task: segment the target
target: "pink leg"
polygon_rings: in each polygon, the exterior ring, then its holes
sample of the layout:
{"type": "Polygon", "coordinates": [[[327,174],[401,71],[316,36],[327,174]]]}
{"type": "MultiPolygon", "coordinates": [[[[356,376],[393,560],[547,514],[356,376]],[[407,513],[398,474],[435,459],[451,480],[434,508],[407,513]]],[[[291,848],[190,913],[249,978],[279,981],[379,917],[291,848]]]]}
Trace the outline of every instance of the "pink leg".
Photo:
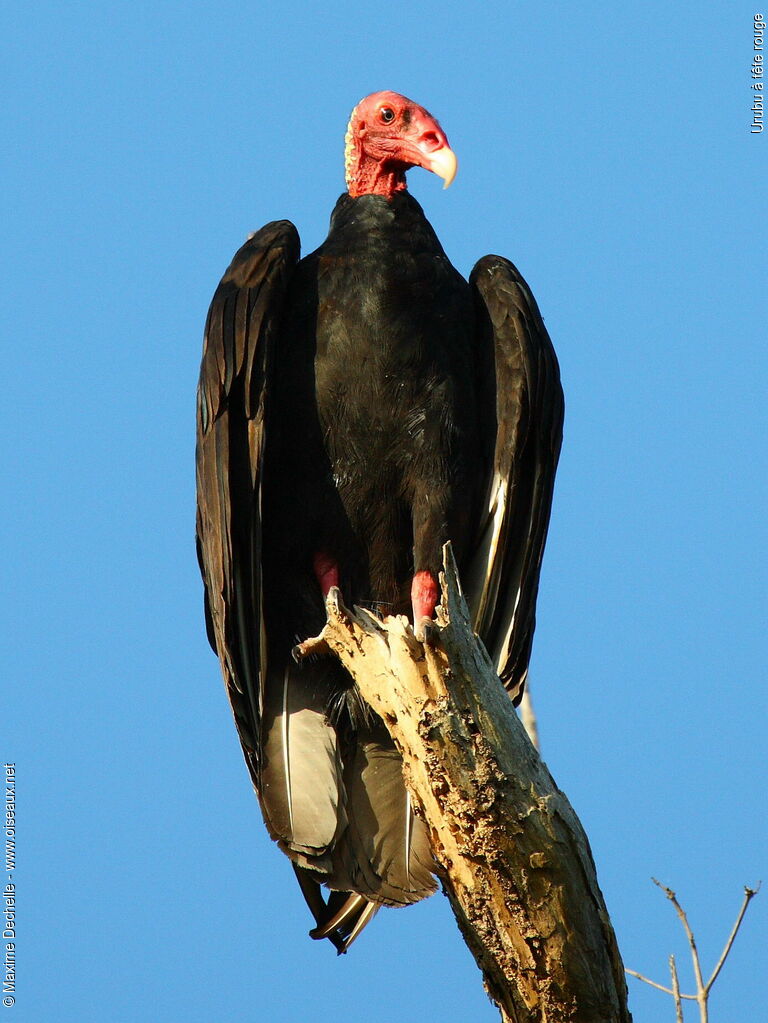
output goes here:
{"type": "Polygon", "coordinates": [[[412,584],[411,591],[414,625],[417,632],[422,631],[421,627],[424,619],[432,620],[439,596],[437,583],[433,575],[429,571],[423,570],[415,573],[412,584]]]}
{"type": "Polygon", "coordinates": [[[339,571],[338,564],[326,553],[321,551],[316,553],[313,558],[313,568],[324,598],[326,599],[331,588],[339,586],[339,571]]]}

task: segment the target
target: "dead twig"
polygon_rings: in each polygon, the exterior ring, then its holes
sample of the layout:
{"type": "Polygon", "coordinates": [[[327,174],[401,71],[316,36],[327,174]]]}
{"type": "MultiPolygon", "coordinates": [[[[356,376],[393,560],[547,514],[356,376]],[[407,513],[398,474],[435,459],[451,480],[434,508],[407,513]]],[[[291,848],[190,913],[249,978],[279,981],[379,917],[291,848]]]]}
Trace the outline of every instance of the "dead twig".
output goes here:
{"type": "Polygon", "coordinates": [[[714,969],[712,974],[706,985],[706,992],[710,990],[720,972],[729,953],[739,929],[751,899],[759,892],[761,885],[760,881],[755,889],[744,886],[744,899],[738,915],[720,958],[714,969]]]}
{"type": "Polygon", "coordinates": [[[685,931],[690,949],[696,985],[696,994],[686,994],[680,992],[676,963],[673,954],[669,958],[669,962],[672,984],[671,989],[656,982],[631,969],[625,969],[627,973],[643,982],[672,996],[674,1000],[677,1023],[683,1023],[682,999],[696,1001],[699,1007],[700,1023],[709,1023],[708,1000],[712,987],[720,972],[728,956],[751,900],[760,890],[760,882],[754,890],[745,885],[743,902],[722,953],[710,976],[708,981],[704,983],[699,954],[694,935],[686,914],[673,891],[653,877],[653,882],[661,889],[672,903],[685,931]]]}
{"type": "Polygon", "coordinates": [[[672,990],[676,1012],[676,1023],[683,1023],[683,1013],[680,989],[675,959],[674,955],[670,954],[669,961],[670,970],[672,981],[672,990]]]}

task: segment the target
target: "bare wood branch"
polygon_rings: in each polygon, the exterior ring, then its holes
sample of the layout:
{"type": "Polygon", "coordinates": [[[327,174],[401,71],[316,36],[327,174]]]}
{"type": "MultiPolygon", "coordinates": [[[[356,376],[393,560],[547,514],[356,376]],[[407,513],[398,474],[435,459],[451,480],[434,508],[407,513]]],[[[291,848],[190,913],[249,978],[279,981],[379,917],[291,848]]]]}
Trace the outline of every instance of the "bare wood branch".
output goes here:
{"type": "MultiPolygon", "coordinates": [[[[673,990],[648,978],[636,971],[626,968],[624,972],[661,991],[667,994],[674,995],[673,990]]],[[[692,995],[681,993],[680,996],[682,999],[696,1001],[698,1000],[696,995],[692,995]]]]}
{"type": "Polygon", "coordinates": [[[679,982],[675,959],[672,953],[669,958],[669,963],[672,982],[672,993],[674,1000],[676,1015],[676,1023],[684,1023],[683,1018],[683,1012],[679,982]]]}
{"type": "MultiPolygon", "coordinates": [[[[697,999],[700,1003],[701,1009],[701,997],[705,990],[698,951],[693,933],[688,921],[687,916],[677,899],[675,892],[662,884],[656,878],[652,878],[653,882],[664,891],[665,895],[672,903],[685,931],[690,948],[697,988],[697,999]]],[[[701,1018],[703,1023],[707,1023],[705,1011],[701,1018]]]]}
{"type": "Polygon", "coordinates": [[[677,970],[674,956],[670,955],[669,962],[672,979],[672,990],[630,969],[625,969],[627,973],[649,985],[673,996],[675,1004],[678,1023],[682,1023],[682,999],[693,1000],[699,1004],[700,1023],[708,1023],[708,1000],[711,989],[727,958],[751,900],[760,890],[760,884],[754,889],[744,888],[745,895],[737,917],[719,960],[706,984],[703,983],[698,952],[694,936],[686,915],[679,902],[674,891],[660,883],[656,878],[651,879],[661,889],[672,903],[684,927],[691,951],[697,985],[697,994],[691,995],[680,992],[677,970]]]}
{"type": "Polygon", "coordinates": [[[507,1023],[631,1023],[622,963],[597,879],[588,841],[573,810],[533,748],[485,652],[473,634],[450,548],[446,548],[435,643],[419,644],[404,616],[378,620],[369,614],[351,613],[341,606],[337,590],[328,599],[328,624],[318,639],[335,653],[356,681],[364,698],[383,719],[402,755],[407,786],[428,825],[442,880],[463,935],[484,976],[486,988],[507,1023]]]}
{"type": "Polygon", "coordinates": [[[729,953],[739,929],[751,899],[759,892],[761,885],[760,883],[755,890],[745,886],[745,894],[743,903],[720,958],[714,969],[712,974],[705,987],[707,995],[721,970],[729,953]]]}
{"type": "MultiPolygon", "coordinates": [[[[673,995],[673,990],[648,978],[638,972],[628,968],[626,968],[625,972],[635,977],[645,983],[669,995],[673,995]]],[[[694,996],[682,996],[685,997],[696,997],[694,996]]]]}

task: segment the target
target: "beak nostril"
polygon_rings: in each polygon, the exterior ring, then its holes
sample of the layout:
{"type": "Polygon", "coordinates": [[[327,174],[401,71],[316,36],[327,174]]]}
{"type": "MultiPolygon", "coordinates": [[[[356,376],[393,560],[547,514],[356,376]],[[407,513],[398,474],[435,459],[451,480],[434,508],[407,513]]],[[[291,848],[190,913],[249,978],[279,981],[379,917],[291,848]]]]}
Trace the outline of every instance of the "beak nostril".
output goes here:
{"type": "Polygon", "coordinates": [[[430,151],[437,149],[441,147],[441,142],[437,134],[433,131],[427,131],[420,136],[419,143],[425,150],[430,151]]]}

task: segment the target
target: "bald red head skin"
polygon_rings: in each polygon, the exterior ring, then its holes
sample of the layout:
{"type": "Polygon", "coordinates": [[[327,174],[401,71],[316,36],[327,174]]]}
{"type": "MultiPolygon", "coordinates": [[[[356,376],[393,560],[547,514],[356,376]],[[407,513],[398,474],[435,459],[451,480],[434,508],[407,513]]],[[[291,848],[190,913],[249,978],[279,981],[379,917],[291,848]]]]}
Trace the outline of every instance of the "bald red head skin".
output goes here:
{"type": "Polygon", "coordinates": [[[389,91],[371,93],[357,104],[351,116],[346,135],[346,175],[349,194],[354,197],[371,194],[390,198],[396,193],[407,189],[405,174],[410,167],[419,166],[440,175],[448,188],[456,172],[456,158],[440,125],[425,109],[402,95],[389,91]]]}

